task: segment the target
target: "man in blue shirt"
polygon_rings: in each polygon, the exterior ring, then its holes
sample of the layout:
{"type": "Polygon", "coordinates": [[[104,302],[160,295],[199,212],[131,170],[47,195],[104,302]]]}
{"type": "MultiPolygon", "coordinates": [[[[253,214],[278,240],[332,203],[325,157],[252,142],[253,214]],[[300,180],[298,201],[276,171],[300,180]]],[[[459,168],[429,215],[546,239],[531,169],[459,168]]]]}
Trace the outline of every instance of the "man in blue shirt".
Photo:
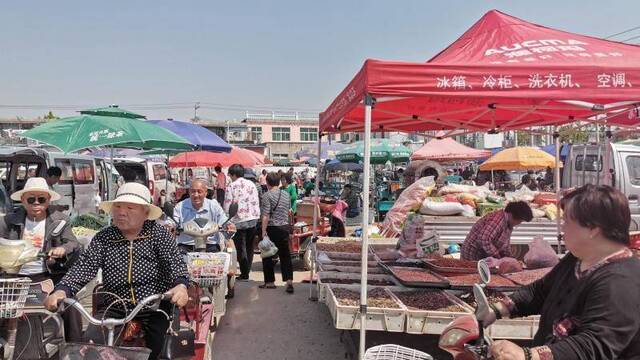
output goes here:
{"type": "MultiPolygon", "coordinates": [[[[194,179],[191,184],[189,191],[189,198],[182,201],[174,208],[174,213],[173,218],[177,223],[178,227],[182,227],[186,223],[197,217],[210,219],[221,226],[228,218],[221,206],[216,200],[206,198],[208,185],[204,179],[194,179]]],[[[220,233],[216,233],[208,238],[206,244],[206,252],[216,252],[221,250],[224,246],[224,236],[220,233]]],[[[178,245],[181,250],[186,252],[193,251],[196,242],[192,236],[181,233],[176,239],[178,245]]],[[[234,231],[235,227],[232,223],[228,223],[226,228],[230,231],[234,231]]]]}

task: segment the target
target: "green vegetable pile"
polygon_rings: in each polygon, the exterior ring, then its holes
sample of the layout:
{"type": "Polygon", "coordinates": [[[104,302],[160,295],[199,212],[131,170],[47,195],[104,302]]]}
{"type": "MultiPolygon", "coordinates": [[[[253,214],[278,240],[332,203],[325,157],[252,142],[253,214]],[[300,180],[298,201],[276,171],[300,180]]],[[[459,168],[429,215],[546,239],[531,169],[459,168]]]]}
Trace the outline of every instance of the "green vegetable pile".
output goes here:
{"type": "Polygon", "coordinates": [[[106,216],[94,214],[88,213],[90,214],[85,214],[77,216],[72,222],[72,227],[82,227],[94,230],[99,230],[108,225],[108,220],[106,216]]]}

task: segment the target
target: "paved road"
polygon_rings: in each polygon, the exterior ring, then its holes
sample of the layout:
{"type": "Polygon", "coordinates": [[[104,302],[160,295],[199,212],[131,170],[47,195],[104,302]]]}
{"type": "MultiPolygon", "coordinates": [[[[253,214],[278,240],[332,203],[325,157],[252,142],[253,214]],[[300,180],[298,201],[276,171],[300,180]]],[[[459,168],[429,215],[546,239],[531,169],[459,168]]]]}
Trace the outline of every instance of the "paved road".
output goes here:
{"type": "MultiPolygon", "coordinates": [[[[278,289],[258,289],[257,286],[262,283],[262,276],[260,258],[256,258],[249,281],[236,283],[235,298],[228,302],[227,313],[222,319],[222,323],[214,337],[214,360],[254,359],[267,360],[296,360],[300,359],[313,360],[345,359],[345,347],[340,341],[340,332],[332,326],[331,317],[325,305],[308,300],[309,285],[299,283],[306,273],[294,272],[295,291],[293,295],[285,293],[282,281],[277,281],[278,289]]],[[[275,275],[280,278],[279,271],[275,275]]]]}
{"type": "MultiPolygon", "coordinates": [[[[344,332],[333,328],[331,315],[323,303],[308,301],[309,285],[300,282],[308,272],[294,271],[295,293],[291,295],[284,292],[284,287],[281,281],[277,281],[278,288],[269,290],[256,288],[263,280],[260,258],[256,257],[249,282],[237,282],[235,298],[228,302],[227,313],[222,319],[222,323],[214,338],[214,360],[243,360],[248,359],[271,360],[339,360],[357,358],[356,354],[359,334],[357,331],[344,332]]],[[[438,336],[412,335],[401,333],[390,333],[369,331],[367,337],[367,347],[388,343],[398,344],[425,351],[439,360],[453,358],[437,347],[438,336]]],[[[276,278],[280,279],[279,268],[276,267],[276,278]]]]}

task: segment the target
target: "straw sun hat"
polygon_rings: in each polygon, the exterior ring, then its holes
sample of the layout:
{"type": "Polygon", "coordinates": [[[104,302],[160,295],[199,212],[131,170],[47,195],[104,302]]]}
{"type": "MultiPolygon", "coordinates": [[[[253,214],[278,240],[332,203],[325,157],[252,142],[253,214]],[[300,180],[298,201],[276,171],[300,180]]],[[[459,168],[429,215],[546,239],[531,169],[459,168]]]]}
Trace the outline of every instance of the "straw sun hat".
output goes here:
{"type": "Polygon", "coordinates": [[[41,177],[32,177],[28,178],[23,189],[19,191],[15,192],[10,196],[12,200],[17,201],[21,201],[22,195],[29,192],[42,192],[50,194],[50,201],[55,201],[60,199],[61,197],[58,193],[50,189],[45,179],[41,177]]]}
{"type": "Polygon", "coordinates": [[[110,201],[105,201],[100,204],[100,208],[106,212],[109,213],[113,204],[118,203],[128,203],[148,206],[149,210],[148,220],[153,220],[158,219],[162,214],[162,210],[158,207],[152,204],[150,190],[145,186],[135,182],[129,182],[124,184],[120,187],[114,200],[110,201]]]}

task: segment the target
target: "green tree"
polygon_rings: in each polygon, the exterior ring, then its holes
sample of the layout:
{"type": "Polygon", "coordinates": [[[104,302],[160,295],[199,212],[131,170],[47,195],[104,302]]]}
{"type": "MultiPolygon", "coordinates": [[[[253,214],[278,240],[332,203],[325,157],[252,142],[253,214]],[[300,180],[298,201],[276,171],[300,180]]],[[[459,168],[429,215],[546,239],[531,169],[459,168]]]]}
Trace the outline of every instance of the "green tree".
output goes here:
{"type": "Polygon", "coordinates": [[[565,125],[558,129],[560,136],[560,141],[563,143],[581,144],[589,142],[589,131],[585,130],[585,128],[581,128],[577,129],[570,125],[565,125]]]}
{"type": "Polygon", "coordinates": [[[52,111],[49,111],[44,117],[44,119],[48,122],[53,121],[59,119],[59,117],[53,114],[52,111]]]}

